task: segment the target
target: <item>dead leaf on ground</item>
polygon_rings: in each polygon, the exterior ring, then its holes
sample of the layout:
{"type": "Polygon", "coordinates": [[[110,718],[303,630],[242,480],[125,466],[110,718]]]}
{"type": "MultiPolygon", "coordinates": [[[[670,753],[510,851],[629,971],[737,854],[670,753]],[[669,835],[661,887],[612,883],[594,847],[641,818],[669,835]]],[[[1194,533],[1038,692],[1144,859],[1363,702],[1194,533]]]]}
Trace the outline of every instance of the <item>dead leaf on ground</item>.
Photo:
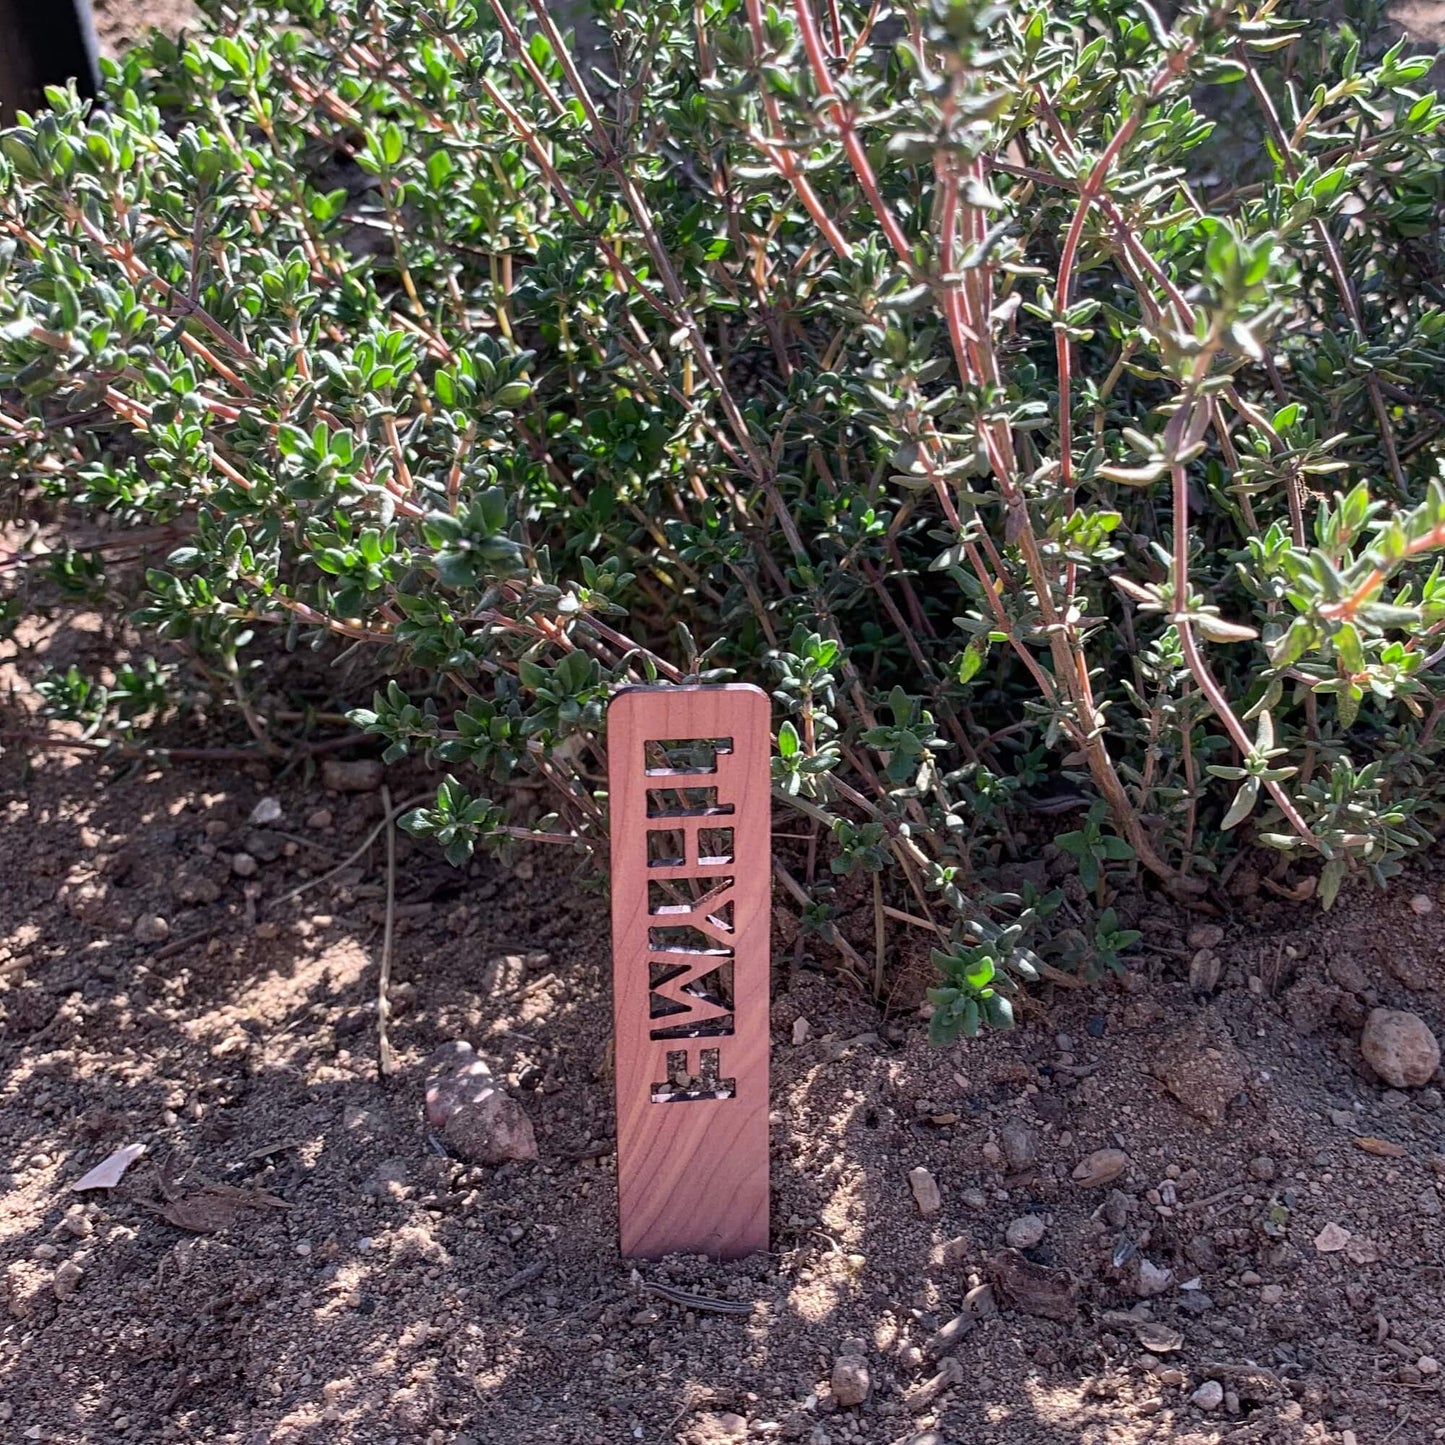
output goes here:
{"type": "Polygon", "coordinates": [[[287,1210],[293,1208],[290,1203],[278,1196],[256,1187],[241,1188],[220,1183],[208,1183],[204,1185],[203,1192],[231,1202],[241,1208],[267,1208],[287,1210]]]}
{"type": "Polygon", "coordinates": [[[1369,1154],[1386,1158],[1401,1158],[1407,1154],[1406,1148],[1398,1143],[1374,1136],[1358,1136],[1354,1141],[1356,1147],[1369,1154]]]}
{"type": "Polygon", "coordinates": [[[129,1165],[146,1153],[145,1143],[136,1143],[119,1148],[70,1186],[71,1192],[113,1188],[117,1186],[129,1165]]]}
{"type": "Polygon", "coordinates": [[[234,1223],[239,1211],[246,1209],[274,1209],[289,1210],[292,1206],[280,1197],[263,1190],[208,1182],[196,1193],[172,1199],[162,1205],[138,1200],[143,1206],[176,1227],[198,1233],[219,1232],[234,1223]]]}
{"type": "Polygon", "coordinates": [[[234,1222],[238,1209],[234,1203],[212,1195],[202,1194],[175,1200],[164,1206],[147,1206],[167,1222],[179,1228],[198,1233],[219,1232],[234,1222]]]}

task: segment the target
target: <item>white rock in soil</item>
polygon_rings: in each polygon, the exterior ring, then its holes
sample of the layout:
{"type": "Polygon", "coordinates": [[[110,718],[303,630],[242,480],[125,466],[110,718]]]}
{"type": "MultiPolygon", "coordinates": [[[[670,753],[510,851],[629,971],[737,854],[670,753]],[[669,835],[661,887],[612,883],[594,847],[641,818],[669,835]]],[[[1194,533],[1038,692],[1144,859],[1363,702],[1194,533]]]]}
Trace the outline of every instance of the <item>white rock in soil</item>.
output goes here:
{"type": "Polygon", "coordinates": [[[1434,901],[1427,895],[1422,893],[1413,896],[1409,901],[1409,906],[1414,913],[1420,916],[1428,915],[1434,911],[1434,901]]]}
{"type": "Polygon", "coordinates": [[[1427,1024],[1417,1015],[1408,1011],[1377,1008],[1369,1015],[1361,1040],[1361,1050],[1366,1061],[1379,1077],[1397,1089],[1420,1087],[1428,1083],[1439,1066],[1441,1055],[1439,1044],[1427,1024]]]}
{"type": "Polygon", "coordinates": [[[798,1017],[794,1022],[792,1028],[792,1042],[796,1046],[806,1043],[811,1033],[811,1026],[809,1020],[803,1017],[798,1017]]]}
{"type": "Polygon", "coordinates": [[[1314,1246],[1319,1253],[1331,1253],[1341,1251],[1350,1243],[1351,1233],[1335,1222],[1328,1222],[1314,1239],[1314,1246]]]}
{"type": "Polygon", "coordinates": [[[136,920],[133,931],[133,937],[140,943],[155,943],[163,941],[169,936],[170,928],[167,919],[160,915],[143,915],[136,920]]]}
{"type": "Polygon", "coordinates": [[[1006,1242],[1011,1248],[1026,1250],[1035,1246],[1043,1239],[1046,1229],[1045,1221],[1036,1214],[1028,1214],[1011,1221],[1006,1230],[1006,1242]]]}
{"type": "Polygon", "coordinates": [[[1157,1266],[1147,1259],[1142,1259],[1140,1263],[1135,1288],[1136,1295],[1140,1298],[1151,1298],[1161,1294],[1168,1289],[1173,1280],[1173,1270],[1157,1266]]]}
{"type": "Polygon", "coordinates": [[[1219,1408],[1224,1402],[1224,1388],[1218,1381],[1211,1380],[1205,1382],[1195,1390],[1191,1396],[1191,1401],[1201,1410],[1211,1412],[1219,1408]]]}
{"type": "Polygon", "coordinates": [[[248,818],[249,823],[256,826],[265,826],[280,821],[283,815],[283,810],[279,800],[273,797],[263,797],[254,806],[248,818]]]}
{"type": "Polygon", "coordinates": [[[871,1377],[868,1365],[864,1359],[855,1355],[841,1355],[834,1363],[831,1374],[831,1389],[834,1400],[843,1408],[851,1408],[863,1404],[871,1392],[871,1377]]]}
{"type": "Polygon", "coordinates": [[[921,1214],[925,1217],[937,1216],[941,1208],[941,1194],[935,1178],[927,1169],[920,1166],[909,1171],[909,1183],[921,1214]]]}

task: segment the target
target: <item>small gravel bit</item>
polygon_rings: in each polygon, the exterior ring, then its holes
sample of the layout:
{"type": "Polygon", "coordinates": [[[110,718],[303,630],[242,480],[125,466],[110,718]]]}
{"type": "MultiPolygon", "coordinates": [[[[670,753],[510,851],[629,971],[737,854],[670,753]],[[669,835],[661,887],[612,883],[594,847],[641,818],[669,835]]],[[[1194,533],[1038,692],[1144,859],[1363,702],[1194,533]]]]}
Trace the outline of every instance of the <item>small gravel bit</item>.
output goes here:
{"type": "Polygon", "coordinates": [[[908,1177],[910,1186],[920,1212],[926,1218],[935,1217],[941,1210],[941,1195],[938,1184],[930,1171],[921,1166],[910,1170],[908,1177]]]}

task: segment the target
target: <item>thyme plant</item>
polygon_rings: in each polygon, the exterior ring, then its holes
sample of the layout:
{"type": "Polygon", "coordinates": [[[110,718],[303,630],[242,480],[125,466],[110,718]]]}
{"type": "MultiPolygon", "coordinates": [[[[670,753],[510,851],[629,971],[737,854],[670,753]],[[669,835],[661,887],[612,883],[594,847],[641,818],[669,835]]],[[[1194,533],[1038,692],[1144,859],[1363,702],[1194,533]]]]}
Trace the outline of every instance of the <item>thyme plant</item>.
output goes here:
{"type": "MultiPolygon", "coordinates": [[[[49,559],[58,580],[94,593],[118,559],[151,557],[134,615],[142,630],[212,661],[259,730],[255,665],[280,644],[371,650],[388,682],[351,715],[360,727],[448,772],[435,801],[406,820],[457,860],[531,830],[508,817],[511,776],[540,776],[554,799],[546,836],[594,842],[605,828],[601,736],[608,693],[624,683],[752,678],[775,697],[777,819],[799,818],[810,843],[779,859],[781,885],[864,977],[872,972],[814,894],[819,878],[866,879],[878,918],[928,930],[946,986],[934,994],[937,1037],[1005,1022],[1036,921],[1059,900],[994,892],[988,869],[1061,794],[1080,797],[1087,815],[1058,824],[1102,911],[1121,869],[1138,868],[1176,895],[1198,894],[1238,847],[1281,849],[1315,873],[1326,905],[1352,871],[1385,879],[1438,815],[1445,532],[1442,214],[1445,109],[1424,87],[1431,60],[1384,41],[1374,0],[1350,0],[1332,24],[1273,1],[1185,0],[1167,20],[1144,0],[988,5],[978,0],[593,0],[578,43],[544,0],[261,0],[211,6],[205,32],[150,44],[109,65],[100,107],[65,94],[0,138],[0,466],[14,488],[104,523],[100,544],[49,559]]],[[[1094,930],[1105,965],[1134,937],[1110,912],[1094,930]]]]}

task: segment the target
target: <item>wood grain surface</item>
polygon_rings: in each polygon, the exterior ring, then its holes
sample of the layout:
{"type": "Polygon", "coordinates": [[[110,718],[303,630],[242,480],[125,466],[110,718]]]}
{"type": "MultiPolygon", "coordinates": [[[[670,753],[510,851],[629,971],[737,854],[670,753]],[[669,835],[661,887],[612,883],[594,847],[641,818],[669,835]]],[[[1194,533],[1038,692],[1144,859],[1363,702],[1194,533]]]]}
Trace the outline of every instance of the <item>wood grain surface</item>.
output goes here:
{"type": "Polygon", "coordinates": [[[629,689],[615,696],[608,710],[608,731],[620,1237],[623,1256],[653,1259],[675,1251],[734,1259],[768,1247],[768,1107],[770,864],[769,703],[765,693],[749,685],[629,689]]]}

